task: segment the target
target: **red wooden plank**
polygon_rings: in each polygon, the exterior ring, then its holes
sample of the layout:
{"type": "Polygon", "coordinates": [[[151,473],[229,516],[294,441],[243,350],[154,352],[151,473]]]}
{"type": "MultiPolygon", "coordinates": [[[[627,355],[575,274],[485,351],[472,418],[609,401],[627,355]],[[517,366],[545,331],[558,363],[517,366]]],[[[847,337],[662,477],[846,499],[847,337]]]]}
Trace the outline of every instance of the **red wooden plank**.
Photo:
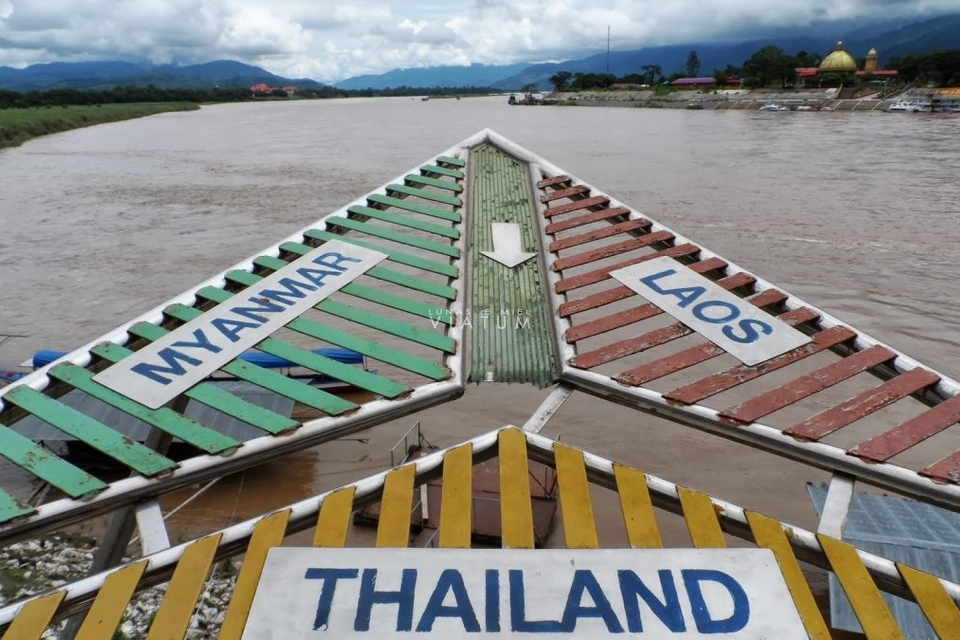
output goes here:
{"type": "Polygon", "coordinates": [[[540,180],[537,184],[538,189],[544,189],[556,185],[569,183],[572,179],[566,175],[559,175],[540,180]]]}
{"type": "Polygon", "coordinates": [[[676,372],[725,353],[723,349],[712,343],[703,343],[671,355],[624,372],[614,377],[620,383],[632,386],[640,386],[646,383],[676,372]]]}
{"type": "Polygon", "coordinates": [[[630,210],[624,207],[614,207],[593,211],[587,214],[566,220],[551,223],[546,226],[545,232],[552,235],[564,231],[581,226],[616,217],[629,216],[630,210]]]}
{"type": "Polygon", "coordinates": [[[594,196],[596,197],[587,198],[549,208],[544,211],[544,216],[548,218],[561,214],[598,206],[606,206],[609,202],[609,198],[605,196],[594,196]]]}
{"type": "MultiPolygon", "coordinates": [[[[711,342],[701,344],[643,365],[615,376],[616,380],[627,385],[638,386],[667,375],[676,372],[725,353],[725,351],[711,342]]],[[[783,314],[778,318],[792,326],[814,320],[818,317],[815,312],[805,307],[800,308],[783,314]]],[[[760,297],[756,295],[750,302],[760,297]]]]}
{"type": "Polygon", "coordinates": [[[706,398],[781,368],[819,352],[856,337],[857,333],[845,326],[835,326],[812,335],[813,342],[788,352],[755,366],[739,365],[663,394],[666,399],[687,404],[694,404],[706,398]]]}
{"type": "Polygon", "coordinates": [[[925,387],[935,384],[941,380],[938,376],[924,369],[916,368],[886,381],[882,384],[804,421],[785,429],[783,433],[799,439],[816,441],[843,427],[925,387]]]}
{"type": "Polygon", "coordinates": [[[954,452],[936,463],[920,471],[920,475],[926,476],[938,481],[955,484],[960,484],[960,452],[954,452]]]}
{"type": "Polygon", "coordinates": [[[610,315],[605,317],[573,326],[566,331],[565,336],[566,342],[572,343],[650,318],[663,313],[660,308],[652,304],[643,304],[610,315]]]}
{"type": "MultiPolygon", "coordinates": [[[[636,295],[634,291],[628,287],[621,285],[608,290],[579,299],[563,303],[559,307],[558,312],[561,317],[567,317],[577,313],[596,308],[636,295]]],[[[714,257],[709,259],[691,264],[690,268],[699,273],[704,273],[725,268],[728,263],[718,258],[714,257]]]]}
{"type": "Polygon", "coordinates": [[[601,247],[562,258],[557,259],[552,266],[554,271],[561,271],[593,262],[645,247],[660,242],[668,242],[676,236],[668,231],[659,231],[601,247]]]}
{"type": "Polygon", "coordinates": [[[540,197],[541,202],[545,203],[564,198],[569,198],[590,192],[590,188],[585,185],[578,185],[569,188],[559,189],[545,194],[540,197]]]}
{"type": "MultiPolygon", "coordinates": [[[[644,304],[618,312],[602,318],[576,325],[567,330],[565,335],[567,343],[571,343],[628,325],[654,316],[663,312],[653,304],[644,304]]],[[[741,273],[717,281],[718,285],[728,290],[754,282],[754,278],[746,274],[741,273]]]]}
{"type": "Polygon", "coordinates": [[[684,325],[679,323],[648,332],[644,335],[625,340],[576,356],[568,361],[570,365],[582,369],[589,369],[611,361],[625,357],[668,342],[690,334],[693,331],[684,325]]]}
{"type": "Polygon", "coordinates": [[[631,288],[621,285],[610,289],[575,300],[563,303],[559,306],[558,313],[561,317],[568,317],[574,314],[592,309],[637,295],[631,288]]]}
{"type": "Polygon", "coordinates": [[[623,233],[627,233],[651,226],[651,222],[647,220],[631,220],[594,230],[581,234],[553,241],[549,246],[549,251],[555,252],[584,244],[623,233]]]}
{"type": "Polygon", "coordinates": [[[699,253],[700,248],[691,244],[684,244],[641,256],[636,257],[602,268],[560,280],[555,287],[556,293],[562,293],[577,288],[597,283],[609,278],[609,272],[659,257],[665,256],[678,257],[699,253]]]}
{"type": "Polygon", "coordinates": [[[883,462],[896,455],[957,423],[960,419],[960,395],[948,399],[896,427],[854,447],[848,452],[869,461],[883,462]]]}
{"type": "Polygon", "coordinates": [[[868,369],[895,358],[896,354],[884,347],[877,345],[851,355],[827,366],[720,412],[720,416],[740,423],[747,424],[836,384],[868,369]]]}

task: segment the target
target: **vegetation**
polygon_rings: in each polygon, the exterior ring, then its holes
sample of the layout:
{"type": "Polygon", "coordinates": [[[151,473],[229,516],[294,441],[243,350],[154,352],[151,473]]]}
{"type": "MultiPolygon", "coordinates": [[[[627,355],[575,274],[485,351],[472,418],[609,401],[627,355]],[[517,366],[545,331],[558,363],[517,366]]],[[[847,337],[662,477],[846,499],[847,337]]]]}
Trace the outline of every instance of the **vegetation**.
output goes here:
{"type": "MultiPolygon", "coordinates": [[[[728,65],[723,69],[715,69],[710,75],[716,79],[718,85],[725,85],[731,77],[740,77],[744,88],[789,88],[795,80],[797,67],[818,67],[822,60],[822,55],[802,50],[791,56],[779,47],[771,45],[759,49],[739,66],[728,65]]],[[[960,85],[960,50],[939,50],[926,53],[917,53],[890,60],[886,67],[899,70],[897,81],[903,83],[930,83],[941,86],[960,85]]],[[[558,72],[548,79],[556,91],[605,90],[616,84],[646,85],[652,88],[684,76],[678,72],[666,77],[658,65],[643,65],[639,72],[618,77],[611,74],[558,72]]],[[[819,86],[840,86],[865,85],[877,79],[871,75],[856,76],[851,73],[832,73],[819,76],[817,82],[819,86]]],[[[697,52],[691,49],[685,67],[686,77],[700,76],[700,61],[697,52]]],[[[859,64],[862,69],[864,61],[860,60],[859,64]]]]}
{"type": "Polygon", "coordinates": [[[136,118],[163,112],[192,110],[200,108],[196,103],[176,102],[165,102],[161,103],[137,103],[49,106],[25,108],[10,108],[0,109],[0,148],[16,146],[27,140],[46,134],[60,132],[92,125],[136,118]]]}

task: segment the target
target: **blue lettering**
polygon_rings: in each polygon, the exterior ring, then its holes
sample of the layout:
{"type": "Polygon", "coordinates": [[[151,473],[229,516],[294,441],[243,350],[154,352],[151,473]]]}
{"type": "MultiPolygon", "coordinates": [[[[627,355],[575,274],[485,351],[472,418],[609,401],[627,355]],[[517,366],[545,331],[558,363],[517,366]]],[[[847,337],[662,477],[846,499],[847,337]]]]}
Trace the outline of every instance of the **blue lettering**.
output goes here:
{"type": "Polygon", "coordinates": [[[282,278],[277,284],[286,288],[286,291],[265,289],[260,292],[260,295],[277,301],[283,304],[289,305],[293,304],[293,300],[288,300],[287,297],[299,299],[303,299],[306,295],[298,289],[303,289],[307,291],[314,291],[318,288],[308,283],[299,282],[290,278],[282,278]]]}
{"type": "Polygon", "coordinates": [[[372,608],[374,604],[398,604],[396,631],[410,631],[412,627],[413,609],[417,573],[417,569],[406,569],[402,571],[401,583],[399,591],[376,591],[377,569],[364,569],[361,578],[361,583],[354,626],[355,631],[369,631],[372,608]]]}
{"type": "Polygon", "coordinates": [[[329,271],[304,267],[297,270],[297,274],[307,280],[311,281],[318,287],[322,287],[324,284],[324,278],[330,276],[337,276],[341,273],[337,271],[329,271]]]}
{"type": "Polygon", "coordinates": [[[723,327],[721,331],[726,336],[733,341],[744,344],[752,343],[759,339],[759,334],[754,327],[759,328],[760,332],[766,335],[771,334],[773,330],[771,326],[759,320],[753,319],[743,319],[737,323],[743,332],[741,335],[736,334],[734,328],[730,326],[723,327]]]}
{"type": "Polygon", "coordinates": [[[664,291],[664,295],[672,295],[679,300],[678,306],[681,308],[685,308],[706,292],[706,288],[701,286],[694,286],[690,287],[681,287],[664,291]]]}
{"type": "Polygon", "coordinates": [[[696,318],[702,321],[713,324],[721,324],[729,322],[737,318],[740,314],[739,308],[733,304],[728,302],[717,300],[709,300],[698,304],[693,308],[692,313],[696,318]],[[721,307],[729,313],[724,317],[711,317],[706,314],[706,310],[712,307],[721,307]]]}
{"type": "Polygon", "coordinates": [[[528,632],[555,633],[563,630],[559,621],[550,620],[530,621],[526,620],[524,585],[523,578],[523,571],[513,569],[508,572],[511,618],[511,630],[515,632],[528,632]]]}
{"type": "Polygon", "coordinates": [[[314,568],[307,568],[304,578],[308,580],[318,579],[323,581],[317,607],[317,610],[313,627],[314,630],[325,629],[328,623],[336,588],[337,581],[341,579],[356,579],[359,573],[358,569],[314,568]]]}
{"type": "Polygon", "coordinates": [[[192,366],[201,365],[202,361],[170,348],[165,348],[158,352],[158,356],[162,359],[167,366],[145,363],[140,363],[131,367],[131,371],[167,386],[172,379],[160,374],[168,374],[174,376],[182,376],[187,372],[180,363],[181,361],[192,366]]]}
{"type": "Polygon", "coordinates": [[[642,599],[656,617],[672,632],[686,632],[686,627],[678,595],[671,570],[659,570],[658,573],[663,594],[663,602],[657,598],[633,571],[625,570],[619,570],[618,579],[625,610],[628,631],[632,633],[638,633],[643,631],[640,611],[639,600],[642,599]]]}
{"type": "Polygon", "coordinates": [[[640,278],[640,281],[653,290],[660,294],[665,294],[666,292],[657,285],[656,281],[662,278],[676,273],[675,269],[669,269],[661,272],[640,278]]]}
{"type": "Polygon", "coordinates": [[[329,252],[324,254],[323,254],[312,260],[314,263],[334,269],[340,272],[346,270],[346,267],[341,267],[339,262],[350,262],[359,263],[363,260],[345,256],[338,252],[329,252]]]}
{"type": "Polygon", "coordinates": [[[576,629],[578,619],[582,617],[601,618],[607,626],[607,630],[611,633],[624,633],[623,629],[605,594],[591,571],[587,570],[576,570],[572,582],[560,624],[560,630],[569,633],[576,629]],[[588,592],[595,606],[583,606],[582,601],[584,592],[588,592]]]}
{"type": "Polygon", "coordinates": [[[225,318],[215,318],[210,321],[211,325],[232,342],[236,342],[240,339],[238,335],[241,330],[249,328],[257,328],[262,325],[225,318]]]}
{"type": "Polygon", "coordinates": [[[485,570],[485,619],[487,632],[500,632],[500,589],[499,572],[496,570],[485,570]]]}
{"type": "Polygon", "coordinates": [[[233,307],[230,311],[235,314],[242,317],[262,323],[266,322],[267,318],[260,314],[265,312],[272,313],[276,313],[284,311],[285,307],[275,304],[264,298],[250,297],[249,301],[258,305],[257,307],[233,307]]]}
{"type": "Polygon", "coordinates": [[[202,329],[197,329],[192,333],[197,342],[192,342],[178,341],[171,344],[172,347],[184,347],[182,348],[194,347],[207,350],[215,354],[221,352],[221,348],[211,343],[206,337],[202,329]]]}
{"type": "Polygon", "coordinates": [[[446,569],[440,574],[435,588],[426,606],[422,616],[416,628],[416,632],[429,632],[433,630],[433,625],[438,617],[455,617],[460,618],[464,626],[465,631],[474,633],[482,631],[470,600],[460,572],[455,569],[446,569]],[[449,591],[453,594],[455,604],[451,606],[442,605],[449,591]]]}
{"type": "Polygon", "coordinates": [[[749,621],[750,613],[750,604],[746,594],[738,582],[728,574],[716,570],[702,569],[681,570],[683,581],[691,603],[693,614],[697,629],[701,633],[705,634],[722,633],[727,634],[737,632],[744,628],[749,621]],[[718,583],[727,589],[733,602],[733,612],[728,618],[717,620],[712,618],[702,593],[700,583],[704,581],[710,581],[718,583]]]}

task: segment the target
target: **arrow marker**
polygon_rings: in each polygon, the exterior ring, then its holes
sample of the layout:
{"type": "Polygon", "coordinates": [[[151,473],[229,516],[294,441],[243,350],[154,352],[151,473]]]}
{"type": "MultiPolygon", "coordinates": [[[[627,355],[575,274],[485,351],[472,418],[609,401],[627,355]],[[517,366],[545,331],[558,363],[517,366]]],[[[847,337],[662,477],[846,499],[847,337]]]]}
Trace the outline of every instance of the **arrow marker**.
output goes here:
{"type": "Polygon", "coordinates": [[[493,251],[480,251],[483,255],[512,269],[538,254],[535,253],[523,252],[522,247],[522,240],[520,224],[515,223],[492,223],[493,251]]]}

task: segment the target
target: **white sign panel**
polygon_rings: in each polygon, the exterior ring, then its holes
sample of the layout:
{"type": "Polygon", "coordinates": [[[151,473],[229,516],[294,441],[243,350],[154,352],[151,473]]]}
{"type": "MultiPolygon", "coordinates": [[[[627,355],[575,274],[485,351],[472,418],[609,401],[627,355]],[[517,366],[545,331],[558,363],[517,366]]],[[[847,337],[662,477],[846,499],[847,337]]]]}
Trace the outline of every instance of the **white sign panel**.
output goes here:
{"type": "Polygon", "coordinates": [[[219,305],[96,375],[94,380],[150,408],[158,408],[196,384],[386,258],[384,254],[340,241],[330,241],[219,305]]]}
{"type": "Polygon", "coordinates": [[[610,272],[611,276],[747,365],[753,366],[808,343],[810,338],[777,318],[766,313],[670,257],[662,257],[610,272]]]}
{"type": "Polygon", "coordinates": [[[799,640],[808,639],[772,551],[762,549],[473,550],[445,549],[335,549],[278,547],[270,550],[244,631],[243,640],[292,640],[356,638],[383,640],[432,636],[443,638],[595,638],[608,636],[682,639],[799,640]]]}

